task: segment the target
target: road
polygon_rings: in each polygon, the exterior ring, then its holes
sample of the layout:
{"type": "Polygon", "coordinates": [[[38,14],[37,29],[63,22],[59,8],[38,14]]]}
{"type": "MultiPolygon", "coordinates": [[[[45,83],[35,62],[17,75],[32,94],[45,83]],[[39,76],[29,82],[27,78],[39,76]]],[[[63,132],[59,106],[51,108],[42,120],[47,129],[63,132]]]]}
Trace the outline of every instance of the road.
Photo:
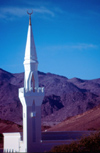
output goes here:
{"type": "Polygon", "coordinates": [[[74,140],[79,139],[82,137],[87,136],[94,132],[95,131],[69,131],[67,132],[42,132],[42,140],[72,140],[70,139],[74,140]]]}

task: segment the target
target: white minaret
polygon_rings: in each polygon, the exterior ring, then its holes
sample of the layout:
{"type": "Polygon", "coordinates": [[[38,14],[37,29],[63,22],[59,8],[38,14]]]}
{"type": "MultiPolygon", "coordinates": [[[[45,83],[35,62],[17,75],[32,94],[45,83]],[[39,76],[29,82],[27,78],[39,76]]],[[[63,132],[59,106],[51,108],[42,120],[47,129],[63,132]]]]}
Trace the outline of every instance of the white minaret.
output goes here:
{"type": "Polygon", "coordinates": [[[23,108],[23,139],[21,147],[22,152],[31,152],[34,150],[34,146],[39,145],[41,142],[41,106],[44,96],[44,88],[40,88],[38,84],[38,70],[37,72],[38,63],[37,58],[35,45],[32,31],[31,18],[31,14],[33,13],[28,13],[29,15],[29,24],[27,38],[25,53],[24,64],[25,73],[24,78],[24,87],[19,89],[19,98],[22,104],[23,108]]]}

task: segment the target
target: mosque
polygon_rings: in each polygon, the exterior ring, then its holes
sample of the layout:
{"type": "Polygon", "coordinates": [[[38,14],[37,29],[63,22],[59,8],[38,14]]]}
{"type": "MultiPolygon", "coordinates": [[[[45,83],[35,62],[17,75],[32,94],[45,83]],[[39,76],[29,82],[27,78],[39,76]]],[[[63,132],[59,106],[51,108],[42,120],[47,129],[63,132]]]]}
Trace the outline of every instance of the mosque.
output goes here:
{"type": "Polygon", "coordinates": [[[21,102],[23,109],[23,133],[18,132],[16,133],[3,133],[4,137],[4,152],[44,152],[45,150],[49,150],[55,145],[65,143],[63,140],[59,142],[59,141],[55,143],[54,141],[43,141],[41,137],[41,106],[44,96],[44,89],[43,87],[39,87],[38,76],[38,63],[35,45],[33,35],[31,21],[31,14],[33,13],[28,13],[29,15],[29,22],[27,38],[26,45],[24,63],[23,62],[25,71],[24,78],[24,86],[23,88],[19,88],[19,98],[21,102]]]}

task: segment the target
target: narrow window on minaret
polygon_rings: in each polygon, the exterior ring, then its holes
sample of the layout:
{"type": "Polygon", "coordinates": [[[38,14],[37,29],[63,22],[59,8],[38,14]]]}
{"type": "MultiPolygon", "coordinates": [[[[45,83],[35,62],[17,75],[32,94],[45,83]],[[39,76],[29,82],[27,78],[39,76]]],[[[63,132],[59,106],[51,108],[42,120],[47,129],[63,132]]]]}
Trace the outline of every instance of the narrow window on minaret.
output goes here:
{"type": "Polygon", "coordinates": [[[31,85],[32,89],[33,87],[33,92],[35,92],[35,82],[34,75],[32,73],[31,85]]]}
{"type": "MultiPolygon", "coordinates": [[[[32,132],[32,141],[35,142],[36,140],[36,125],[35,127],[36,123],[36,119],[35,115],[32,119],[32,127],[33,125],[32,132]]],[[[32,109],[33,115],[35,112],[35,101],[33,100],[32,109]]]]}

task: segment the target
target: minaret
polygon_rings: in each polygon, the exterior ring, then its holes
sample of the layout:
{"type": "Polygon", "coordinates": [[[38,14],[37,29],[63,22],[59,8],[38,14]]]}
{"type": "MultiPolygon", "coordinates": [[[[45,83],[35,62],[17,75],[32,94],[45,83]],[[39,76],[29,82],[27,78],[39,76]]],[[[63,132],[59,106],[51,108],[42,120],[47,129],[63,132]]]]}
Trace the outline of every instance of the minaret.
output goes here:
{"type": "Polygon", "coordinates": [[[35,80],[35,84],[34,85],[37,90],[38,86],[38,81],[37,68],[38,64],[36,50],[33,36],[31,22],[31,14],[29,13],[28,12],[29,16],[29,24],[27,38],[25,53],[24,63],[25,73],[24,86],[26,90],[26,91],[30,91],[32,86],[33,81],[31,82],[30,80],[35,80]]]}
{"type": "Polygon", "coordinates": [[[41,142],[41,106],[44,96],[44,88],[40,88],[38,84],[38,70],[37,72],[38,64],[36,50],[33,35],[32,30],[31,19],[31,15],[33,12],[32,13],[28,13],[29,15],[29,22],[27,38],[25,53],[24,64],[25,73],[24,78],[24,87],[19,89],[19,98],[22,104],[23,108],[23,134],[22,149],[21,147],[22,152],[31,152],[34,150],[34,146],[39,145],[41,142]]]}

